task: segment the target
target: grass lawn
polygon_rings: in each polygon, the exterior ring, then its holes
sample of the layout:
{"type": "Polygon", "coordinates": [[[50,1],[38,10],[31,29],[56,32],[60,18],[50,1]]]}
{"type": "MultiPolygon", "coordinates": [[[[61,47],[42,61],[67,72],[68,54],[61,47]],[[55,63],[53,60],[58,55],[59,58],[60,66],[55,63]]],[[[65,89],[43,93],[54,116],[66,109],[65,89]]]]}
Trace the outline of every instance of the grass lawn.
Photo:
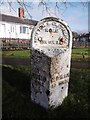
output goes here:
{"type": "MultiPolygon", "coordinates": [[[[75,60],[81,60],[83,59],[88,60],[86,59],[90,60],[90,48],[76,48],[72,49],[72,59],[75,60]],[[84,59],[83,57],[84,54],[84,59]]],[[[30,56],[30,50],[17,50],[15,51],[2,51],[2,56],[5,57],[11,57],[24,58],[29,58],[30,56]]],[[[1,51],[0,54],[1,56],[1,51]]]]}
{"type": "Polygon", "coordinates": [[[74,49],[72,49],[72,59],[76,60],[75,59],[87,59],[90,60],[90,48],[74,48],[74,49]],[[85,57],[83,58],[83,57],[85,57]],[[84,56],[83,55],[84,55],[84,56]]]}
{"type": "Polygon", "coordinates": [[[29,92],[30,94],[30,66],[17,66],[3,65],[2,70],[2,82],[3,88],[2,93],[2,97],[3,119],[21,119],[19,120],[28,119],[36,119],[40,118],[41,119],[46,118],[44,119],[54,118],[65,119],[63,118],[69,119],[73,118],[74,119],[79,119],[81,118],[85,120],[88,120],[88,88],[90,88],[90,84],[88,81],[90,77],[90,70],[88,69],[71,69],[70,79],[69,88],[69,93],[68,97],[64,100],[63,104],[57,108],[51,111],[47,111],[41,107],[31,102],[29,92]]]}
{"type": "Polygon", "coordinates": [[[23,58],[29,58],[30,56],[30,50],[12,50],[10,51],[2,51],[2,56],[5,57],[10,57],[23,58]]]}

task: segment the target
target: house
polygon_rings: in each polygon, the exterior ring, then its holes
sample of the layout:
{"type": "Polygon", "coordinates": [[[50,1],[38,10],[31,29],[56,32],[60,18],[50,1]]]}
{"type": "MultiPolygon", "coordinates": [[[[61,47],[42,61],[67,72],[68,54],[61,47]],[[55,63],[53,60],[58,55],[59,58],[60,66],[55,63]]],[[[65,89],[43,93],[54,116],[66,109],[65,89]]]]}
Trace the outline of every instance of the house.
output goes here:
{"type": "Polygon", "coordinates": [[[88,47],[86,48],[90,47],[90,32],[88,33],[78,34],[75,36],[74,34],[73,43],[73,47],[86,47],[84,48],[88,47]]]}
{"type": "Polygon", "coordinates": [[[18,43],[16,42],[23,43],[27,43],[25,42],[30,41],[31,37],[31,32],[33,28],[37,23],[37,22],[36,20],[26,19],[24,17],[23,9],[21,8],[19,8],[19,12],[18,17],[16,17],[8,15],[0,14],[0,41],[4,42],[3,45],[4,48],[4,43],[8,43],[11,44],[12,42],[16,43],[14,42],[18,43]]]}

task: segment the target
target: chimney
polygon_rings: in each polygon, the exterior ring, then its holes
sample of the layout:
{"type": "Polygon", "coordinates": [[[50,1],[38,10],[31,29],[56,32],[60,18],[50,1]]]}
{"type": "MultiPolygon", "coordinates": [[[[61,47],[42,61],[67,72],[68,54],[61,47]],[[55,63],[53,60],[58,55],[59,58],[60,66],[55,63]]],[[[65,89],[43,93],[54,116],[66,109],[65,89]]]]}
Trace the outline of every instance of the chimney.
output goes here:
{"type": "Polygon", "coordinates": [[[25,8],[21,7],[19,8],[18,9],[18,17],[22,19],[24,18],[24,9],[25,8]]]}

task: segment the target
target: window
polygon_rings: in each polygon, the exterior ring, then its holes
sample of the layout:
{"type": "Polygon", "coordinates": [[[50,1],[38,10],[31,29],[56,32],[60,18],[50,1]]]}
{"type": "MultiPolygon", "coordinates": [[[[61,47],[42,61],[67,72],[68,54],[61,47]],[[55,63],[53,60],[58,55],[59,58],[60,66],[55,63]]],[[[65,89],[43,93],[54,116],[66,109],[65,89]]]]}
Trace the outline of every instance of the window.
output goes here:
{"type": "Polygon", "coordinates": [[[26,33],[26,27],[22,26],[20,26],[20,33],[26,33]]]}
{"type": "Polygon", "coordinates": [[[14,26],[11,26],[11,32],[14,32],[14,26]]]}
{"type": "Polygon", "coordinates": [[[27,26],[27,34],[29,34],[29,28],[27,26]]]}
{"type": "Polygon", "coordinates": [[[20,25],[20,33],[22,33],[22,27],[20,25]]]}
{"type": "Polygon", "coordinates": [[[26,27],[23,27],[23,33],[26,33],[26,27]]]}
{"type": "Polygon", "coordinates": [[[2,24],[1,27],[2,33],[5,32],[5,24],[2,24]]]}

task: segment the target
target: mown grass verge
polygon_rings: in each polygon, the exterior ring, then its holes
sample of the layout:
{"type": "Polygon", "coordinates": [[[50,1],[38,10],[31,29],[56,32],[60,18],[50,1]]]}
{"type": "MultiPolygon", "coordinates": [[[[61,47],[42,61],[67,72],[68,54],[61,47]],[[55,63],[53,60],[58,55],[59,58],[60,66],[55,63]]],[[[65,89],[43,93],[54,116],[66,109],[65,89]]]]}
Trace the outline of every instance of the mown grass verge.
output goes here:
{"type": "Polygon", "coordinates": [[[3,98],[2,102],[3,112],[3,119],[21,119],[19,120],[28,119],[41,119],[45,118],[46,119],[53,118],[64,119],[68,118],[68,119],[72,118],[75,119],[79,118],[78,119],[82,118],[83,119],[88,120],[88,106],[89,108],[88,101],[88,88],[90,88],[90,84],[88,81],[90,77],[90,70],[88,69],[71,69],[70,79],[69,86],[69,93],[68,97],[64,100],[62,105],[57,108],[53,110],[47,111],[41,107],[33,103],[30,98],[30,66],[13,66],[3,65],[2,70],[2,75],[3,81],[2,79],[3,89],[2,98],[3,98]]]}
{"type": "MultiPolygon", "coordinates": [[[[89,60],[90,60],[90,48],[75,48],[73,49],[72,50],[72,57],[71,55],[72,59],[73,60],[86,60],[84,61],[89,60]]],[[[12,50],[10,51],[2,51],[2,53],[0,51],[0,57],[2,55],[2,57],[6,57],[17,58],[30,58],[30,50],[13,50],[15,51],[12,50]]]]}

